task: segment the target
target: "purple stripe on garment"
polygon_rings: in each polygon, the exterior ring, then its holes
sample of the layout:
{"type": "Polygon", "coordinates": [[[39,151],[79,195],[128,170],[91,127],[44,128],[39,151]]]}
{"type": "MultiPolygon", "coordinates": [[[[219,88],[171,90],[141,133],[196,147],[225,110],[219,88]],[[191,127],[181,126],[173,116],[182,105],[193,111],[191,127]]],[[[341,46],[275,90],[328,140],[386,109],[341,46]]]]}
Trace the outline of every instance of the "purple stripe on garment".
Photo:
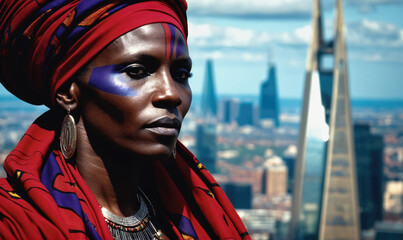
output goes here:
{"type": "Polygon", "coordinates": [[[54,182],[58,175],[63,175],[61,170],[53,153],[51,153],[43,169],[41,176],[41,181],[48,190],[59,206],[73,210],[76,214],[81,216],[83,219],[83,212],[80,205],[77,197],[74,192],[62,192],[58,190],[58,186],[53,186],[54,182]]]}
{"type": "Polygon", "coordinates": [[[124,77],[124,73],[120,72],[121,65],[107,65],[109,66],[98,67],[94,68],[89,81],[89,85],[107,93],[113,94],[121,96],[137,96],[137,91],[129,86],[128,85],[129,80],[124,77]]]}
{"type": "Polygon", "coordinates": [[[178,214],[172,214],[173,221],[176,226],[179,230],[180,232],[192,237],[192,238],[197,239],[198,239],[198,237],[194,228],[190,220],[186,217],[182,215],[178,214]]]}
{"type": "Polygon", "coordinates": [[[55,181],[58,176],[63,174],[58,164],[54,153],[50,153],[49,157],[44,166],[43,170],[41,174],[41,181],[48,190],[51,195],[59,207],[70,210],[74,212],[79,216],[80,216],[84,223],[86,228],[86,232],[90,239],[101,239],[101,238],[94,228],[92,224],[89,220],[87,215],[83,211],[81,207],[80,202],[75,192],[61,192],[58,188],[63,186],[57,186],[55,181]]]}

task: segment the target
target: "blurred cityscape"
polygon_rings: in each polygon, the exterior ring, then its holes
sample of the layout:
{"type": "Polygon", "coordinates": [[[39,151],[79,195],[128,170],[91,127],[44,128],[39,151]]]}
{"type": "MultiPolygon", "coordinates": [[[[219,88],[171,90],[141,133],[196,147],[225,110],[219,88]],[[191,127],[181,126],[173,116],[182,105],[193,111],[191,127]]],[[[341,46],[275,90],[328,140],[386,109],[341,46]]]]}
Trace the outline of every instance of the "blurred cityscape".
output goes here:
{"type": "MultiPolygon", "coordinates": [[[[225,190],[254,239],[287,239],[291,220],[292,200],[295,166],[297,156],[299,129],[302,101],[293,99],[279,99],[279,126],[276,128],[276,120],[263,120],[258,118],[259,108],[259,96],[217,96],[217,117],[208,119],[201,109],[202,96],[194,96],[192,107],[183,124],[180,140],[191,149],[213,174],[217,180],[225,190]]],[[[394,231],[403,229],[403,101],[388,101],[356,100],[352,99],[352,117],[354,126],[355,148],[357,168],[363,176],[358,175],[362,239],[375,239],[375,231],[394,231]],[[374,190],[380,188],[380,193],[374,190]]],[[[46,108],[33,108],[20,102],[13,97],[0,97],[0,163],[15,146],[33,120],[46,110],[46,108]]],[[[3,178],[6,174],[0,170],[0,174],[3,178]]],[[[270,65],[269,72],[276,68],[270,65]]]]}
{"type": "MultiPolygon", "coordinates": [[[[294,99],[279,99],[279,126],[276,127],[275,120],[259,119],[259,96],[218,96],[217,119],[206,118],[205,112],[201,110],[201,96],[195,96],[192,108],[183,124],[180,140],[188,147],[211,172],[226,192],[254,239],[289,239],[289,231],[291,220],[292,198],[302,102],[294,99]]],[[[400,228],[400,239],[403,227],[403,101],[392,101],[356,100],[352,99],[352,119],[353,123],[355,152],[358,175],[359,208],[362,233],[362,239],[375,239],[376,231],[394,232],[400,228]]]]}
{"type": "MultiPolygon", "coordinates": [[[[215,141],[209,141],[215,147],[215,167],[208,167],[209,171],[215,170],[215,177],[230,198],[254,239],[287,239],[291,219],[293,183],[298,142],[300,113],[302,101],[289,99],[280,99],[279,128],[271,121],[262,121],[252,116],[248,116],[254,120],[247,124],[239,124],[240,119],[236,117],[236,107],[245,102],[251,105],[255,114],[258,110],[258,96],[218,96],[218,118],[215,124],[215,141]],[[226,122],[224,111],[227,102],[232,102],[235,111],[230,122],[226,122]]],[[[369,182],[360,183],[358,187],[360,194],[378,188],[382,189],[379,196],[367,197],[360,195],[361,227],[363,231],[362,239],[374,239],[375,231],[394,231],[393,229],[403,229],[403,101],[377,101],[352,99],[352,106],[357,166],[366,175],[369,182]],[[374,141],[359,144],[364,139],[378,137],[381,143],[374,141]],[[379,171],[381,175],[377,177],[373,170],[379,171]],[[374,216],[376,212],[381,212],[380,216],[374,216]],[[369,148],[370,152],[362,152],[369,148]]],[[[19,100],[0,97],[0,161],[3,162],[9,152],[17,143],[34,119],[44,112],[46,108],[34,109],[14,102],[19,100]]],[[[197,133],[204,119],[201,110],[201,96],[194,96],[193,106],[183,124],[180,140],[186,145],[208,166],[197,152],[197,133]]],[[[5,173],[0,171],[0,175],[4,177],[5,173]]]]}
{"type": "MultiPolygon", "coordinates": [[[[246,226],[253,239],[358,239],[370,240],[403,239],[403,100],[349,99],[347,62],[342,32],[337,32],[332,41],[323,41],[319,1],[315,0],[313,19],[313,39],[310,46],[305,83],[304,100],[279,98],[277,84],[276,64],[274,59],[268,59],[266,79],[261,79],[260,95],[216,95],[215,83],[214,63],[211,59],[206,62],[202,95],[194,95],[192,106],[182,126],[180,139],[198,158],[214,176],[229,197],[246,226]],[[338,149],[338,153],[330,153],[330,149],[338,149]],[[350,236],[336,235],[340,232],[350,236]],[[330,57],[332,65],[327,63],[330,57]]],[[[28,127],[46,108],[34,108],[20,102],[13,97],[0,96],[0,164],[15,146],[28,127]]],[[[339,22],[339,30],[343,28],[341,5],[338,10],[339,22]]],[[[6,174],[0,168],[0,177],[6,174]]]]}

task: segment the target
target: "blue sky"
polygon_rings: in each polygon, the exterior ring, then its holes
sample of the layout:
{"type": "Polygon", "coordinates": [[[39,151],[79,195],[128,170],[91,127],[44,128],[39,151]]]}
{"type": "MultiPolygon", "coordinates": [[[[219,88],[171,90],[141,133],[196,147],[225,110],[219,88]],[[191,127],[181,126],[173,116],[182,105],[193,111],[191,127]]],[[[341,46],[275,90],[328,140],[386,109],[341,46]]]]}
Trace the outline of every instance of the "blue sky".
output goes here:
{"type": "MultiPolygon", "coordinates": [[[[189,44],[190,52],[194,62],[194,76],[191,80],[191,85],[195,94],[201,94],[206,59],[211,57],[214,61],[214,68],[216,80],[216,89],[219,94],[258,94],[260,83],[266,78],[268,61],[272,61],[277,67],[278,86],[280,97],[287,98],[302,98],[308,44],[311,37],[311,13],[313,4],[313,0],[222,0],[218,1],[208,0],[188,0],[189,9],[188,13],[189,23],[189,44]]],[[[351,98],[390,99],[403,99],[403,20],[401,16],[403,12],[403,0],[344,0],[344,19],[346,28],[351,98]]],[[[334,10],[335,0],[321,0],[326,31],[326,38],[330,38],[333,33],[334,10]]]]}
{"type": "MultiPolygon", "coordinates": [[[[205,73],[205,63],[208,58],[213,59],[216,85],[216,91],[220,94],[258,94],[261,82],[266,78],[268,67],[268,60],[277,65],[277,71],[279,94],[281,98],[293,98],[300,99],[302,96],[308,44],[310,40],[312,0],[188,0],[189,40],[190,53],[194,63],[193,71],[194,77],[190,80],[194,94],[200,94],[205,73]]],[[[344,0],[344,20],[346,25],[350,86],[350,91],[352,98],[388,99],[403,99],[403,16],[403,0],[344,0]]],[[[332,36],[335,0],[322,0],[322,5],[327,38],[332,36]]],[[[0,95],[8,94],[0,85],[0,95]]]]}

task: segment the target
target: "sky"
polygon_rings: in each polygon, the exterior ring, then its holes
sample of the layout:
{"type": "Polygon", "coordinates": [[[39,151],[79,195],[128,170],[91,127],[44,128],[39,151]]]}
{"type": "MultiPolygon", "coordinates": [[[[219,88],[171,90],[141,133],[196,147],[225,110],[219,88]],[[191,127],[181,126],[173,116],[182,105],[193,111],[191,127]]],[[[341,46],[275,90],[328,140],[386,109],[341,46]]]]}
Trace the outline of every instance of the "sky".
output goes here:
{"type": "MultiPolygon", "coordinates": [[[[202,91],[202,84],[204,79],[206,59],[213,58],[216,88],[217,94],[251,94],[258,95],[261,82],[266,79],[269,63],[275,64],[277,68],[278,89],[280,98],[288,98],[301,99],[303,94],[305,70],[308,47],[311,37],[311,15],[313,7],[313,0],[222,0],[218,1],[208,0],[188,0],[189,37],[188,42],[194,65],[193,70],[194,77],[190,81],[194,93],[199,95],[202,91]]],[[[356,99],[403,99],[403,0],[344,0],[344,18],[347,46],[350,87],[350,95],[356,99]]],[[[325,39],[330,39],[333,34],[333,25],[335,14],[335,0],[321,0],[324,21],[325,39]]]]}
{"type": "MultiPolygon", "coordinates": [[[[273,63],[277,68],[278,91],[280,98],[302,99],[308,44],[311,38],[311,14],[314,0],[188,0],[188,10],[189,32],[188,44],[193,62],[193,76],[190,80],[191,87],[195,95],[201,94],[205,71],[206,59],[212,59],[214,65],[215,85],[217,94],[226,94],[237,95],[241,94],[258,95],[261,82],[266,79],[269,63],[273,63]]],[[[403,0],[344,0],[344,18],[347,41],[348,63],[351,97],[357,99],[403,99],[403,16],[403,0]]],[[[325,38],[332,38],[335,4],[335,0],[321,0],[324,18],[325,38]]],[[[7,95],[6,91],[0,85],[0,95],[7,95]]]]}

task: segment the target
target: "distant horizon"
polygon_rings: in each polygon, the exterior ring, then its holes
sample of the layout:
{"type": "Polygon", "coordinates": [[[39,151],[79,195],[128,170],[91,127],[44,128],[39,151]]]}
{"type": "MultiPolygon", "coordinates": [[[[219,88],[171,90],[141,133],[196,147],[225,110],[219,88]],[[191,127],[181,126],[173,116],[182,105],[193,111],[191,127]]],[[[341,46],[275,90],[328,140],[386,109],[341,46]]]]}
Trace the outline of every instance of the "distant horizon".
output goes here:
{"type": "MultiPolygon", "coordinates": [[[[238,97],[241,98],[245,98],[249,97],[258,98],[260,94],[244,93],[218,93],[217,96],[219,100],[227,98],[234,98],[234,99],[238,97]]],[[[371,98],[363,97],[351,97],[350,95],[350,100],[353,101],[396,101],[400,102],[401,100],[403,103],[403,94],[401,98],[382,98],[378,96],[378,97],[371,98]]],[[[19,101],[24,102],[24,101],[15,96],[8,92],[1,92],[0,90],[0,105],[1,103],[1,98],[5,98],[14,99],[15,101],[19,101]]],[[[302,96],[301,98],[295,97],[285,97],[279,96],[280,101],[281,100],[295,100],[302,101],[302,96]]],[[[202,94],[202,93],[193,93],[193,98],[200,98],[202,94]]],[[[34,105],[37,106],[39,105],[34,105]]]]}
{"type": "MultiPolygon", "coordinates": [[[[352,112],[360,111],[363,109],[371,109],[375,111],[381,110],[394,111],[398,109],[403,109],[403,99],[379,99],[351,98],[351,108],[352,112]]],[[[25,112],[40,113],[49,110],[47,106],[43,105],[33,105],[25,102],[10,94],[5,95],[0,94],[0,113],[5,112],[25,112]]],[[[238,99],[242,102],[252,102],[256,107],[259,103],[259,96],[256,94],[217,94],[217,104],[220,104],[221,101],[225,99],[238,99]]],[[[289,111],[300,111],[303,99],[298,98],[283,98],[279,97],[280,111],[282,113],[289,111]]],[[[200,107],[201,103],[201,94],[194,94],[191,107],[194,110],[200,107]]]]}

